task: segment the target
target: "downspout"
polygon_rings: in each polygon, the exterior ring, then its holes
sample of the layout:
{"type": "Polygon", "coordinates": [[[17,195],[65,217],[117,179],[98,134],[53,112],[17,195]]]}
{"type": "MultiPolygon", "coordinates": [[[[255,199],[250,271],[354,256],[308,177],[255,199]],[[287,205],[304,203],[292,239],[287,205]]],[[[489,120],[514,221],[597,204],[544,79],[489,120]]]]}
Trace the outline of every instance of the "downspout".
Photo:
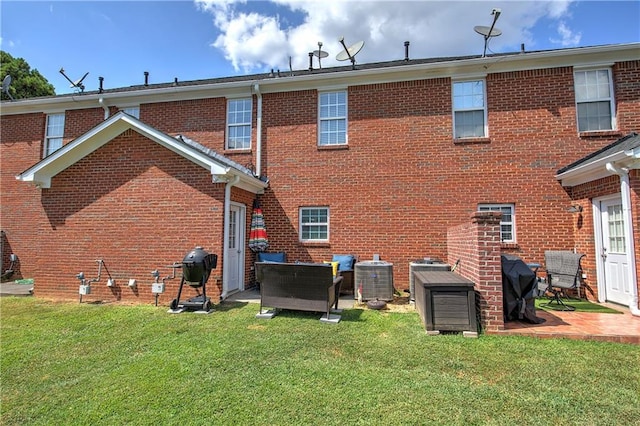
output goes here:
{"type": "Polygon", "coordinates": [[[108,106],[104,103],[104,100],[101,96],[98,101],[100,105],[104,110],[105,111],[104,116],[104,120],[108,119],[110,114],[108,106]]]}
{"type": "Polygon", "coordinates": [[[636,265],[634,257],[635,251],[633,232],[633,227],[631,211],[631,202],[629,178],[629,169],[615,166],[613,163],[609,162],[606,165],[606,170],[620,177],[620,183],[622,203],[625,230],[625,234],[629,237],[629,245],[627,253],[627,261],[629,265],[628,272],[628,281],[631,285],[632,289],[632,297],[629,306],[630,312],[635,316],[640,316],[640,310],[637,305],[639,301],[636,278],[636,265]]]}
{"type": "Polygon", "coordinates": [[[261,175],[261,166],[262,136],[262,93],[261,95],[259,84],[255,82],[254,87],[254,91],[257,97],[257,114],[256,121],[257,119],[256,128],[256,166],[255,175],[259,178],[261,175]]]}
{"type": "Polygon", "coordinates": [[[223,260],[222,293],[220,297],[223,301],[227,296],[228,269],[227,264],[228,254],[229,228],[227,223],[230,213],[231,191],[232,187],[238,183],[240,179],[240,175],[235,175],[232,179],[225,184],[224,207],[224,212],[223,225],[224,229],[223,234],[223,260]]]}

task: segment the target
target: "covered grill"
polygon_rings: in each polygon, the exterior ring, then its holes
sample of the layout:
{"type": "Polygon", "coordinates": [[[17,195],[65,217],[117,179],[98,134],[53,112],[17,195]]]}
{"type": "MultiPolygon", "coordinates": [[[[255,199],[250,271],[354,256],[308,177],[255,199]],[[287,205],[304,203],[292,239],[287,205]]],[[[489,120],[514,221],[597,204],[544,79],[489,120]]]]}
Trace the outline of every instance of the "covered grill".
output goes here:
{"type": "Polygon", "coordinates": [[[204,312],[210,312],[211,308],[210,298],[206,296],[206,284],[209,278],[211,271],[217,267],[217,254],[210,254],[201,247],[197,246],[184,257],[182,263],[182,277],[177,296],[171,303],[170,306],[172,312],[181,312],[184,310],[194,308],[204,312]],[[197,296],[185,301],[180,300],[183,288],[185,283],[196,290],[197,296]],[[202,293],[199,292],[202,287],[202,293]]]}

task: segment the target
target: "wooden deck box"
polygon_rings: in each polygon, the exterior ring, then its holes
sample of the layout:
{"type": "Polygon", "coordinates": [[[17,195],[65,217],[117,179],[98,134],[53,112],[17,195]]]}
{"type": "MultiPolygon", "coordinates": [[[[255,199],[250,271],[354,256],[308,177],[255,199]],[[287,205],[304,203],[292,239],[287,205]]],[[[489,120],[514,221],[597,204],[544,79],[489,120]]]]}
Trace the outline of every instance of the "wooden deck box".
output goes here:
{"type": "Polygon", "coordinates": [[[447,271],[414,271],[416,299],[416,306],[428,334],[438,334],[442,331],[462,331],[467,337],[478,337],[474,283],[455,273],[447,271]]]}

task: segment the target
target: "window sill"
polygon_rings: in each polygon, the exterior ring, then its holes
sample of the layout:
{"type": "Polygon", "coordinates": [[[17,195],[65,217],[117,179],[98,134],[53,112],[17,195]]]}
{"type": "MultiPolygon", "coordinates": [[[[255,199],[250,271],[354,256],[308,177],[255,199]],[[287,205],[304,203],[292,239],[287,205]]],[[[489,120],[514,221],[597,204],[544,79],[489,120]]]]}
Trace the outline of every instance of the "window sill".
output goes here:
{"type": "Polygon", "coordinates": [[[230,154],[250,154],[252,153],[252,149],[248,148],[250,149],[227,149],[223,150],[223,154],[225,155],[230,154]]]}
{"type": "Polygon", "coordinates": [[[317,146],[318,150],[324,151],[325,150],[348,150],[349,148],[348,144],[339,144],[337,145],[319,145],[317,146]]]}
{"type": "Polygon", "coordinates": [[[330,248],[331,244],[327,241],[316,241],[318,242],[310,241],[302,241],[301,244],[303,247],[318,248],[330,248]]]}
{"type": "Polygon", "coordinates": [[[519,247],[518,243],[512,242],[506,243],[508,242],[502,242],[501,245],[501,249],[509,249],[507,250],[519,249],[519,247]]]}
{"type": "Polygon", "coordinates": [[[472,138],[455,138],[453,139],[453,143],[457,145],[472,144],[487,144],[491,142],[491,139],[488,137],[476,137],[472,138]]]}
{"type": "Polygon", "coordinates": [[[609,137],[619,137],[623,136],[623,132],[619,130],[602,130],[598,131],[587,131],[579,132],[579,138],[588,138],[609,137]]]}

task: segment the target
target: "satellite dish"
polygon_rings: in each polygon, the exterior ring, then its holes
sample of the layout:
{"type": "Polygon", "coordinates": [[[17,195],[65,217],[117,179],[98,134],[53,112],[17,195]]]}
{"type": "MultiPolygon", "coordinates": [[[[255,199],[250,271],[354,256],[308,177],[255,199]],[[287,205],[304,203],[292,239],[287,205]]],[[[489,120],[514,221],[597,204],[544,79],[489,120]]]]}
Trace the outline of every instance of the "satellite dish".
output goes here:
{"type": "Polygon", "coordinates": [[[483,57],[485,57],[487,48],[488,40],[492,37],[496,37],[501,35],[502,31],[497,28],[495,28],[495,24],[501,13],[501,9],[494,8],[491,13],[494,17],[493,21],[490,27],[484,26],[475,26],[474,31],[483,36],[484,40],[484,46],[483,57]]]}
{"type": "Polygon", "coordinates": [[[12,78],[8,73],[3,80],[2,85],[2,92],[4,93],[13,101],[14,99],[10,93],[9,91],[10,85],[12,81],[12,78]]]}
{"type": "Polygon", "coordinates": [[[474,31],[481,35],[482,35],[487,38],[500,36],[502,33],[501,29],[486,27],[488,26],[474,26],[474,31]]]}
{"type": "Polygon", "coordinates": [[[336,60],[341,61],[351,60],[353,69],[355,69],[355,55],[362,49],[364,45],[364,41],[360,41],[354,44],[347,48],[346,44],[344,42],[344,37],[340,37],[339,41],[342,45],[345,50],[337,54],[336,60]]]}
{"type": "Polygon", "coordinates": [[[323,44],[322,42],[318,42],[318,45],[319,49],[312,52],[314,56],[316,56],[318,58],[319,68],[323,68],[321,66],[321,59],[324,58],[328,57],[328,52],[322,50],[322,46],[323,44]]]}
{"type": "Polygon", "coordinates": [[[83,77],[75,81],[72,81],[65,73],[65,71],[62,67],[59,72],[70,82],[70,87],[72,88],[76,88],[80,89],[81,92],[83,92],[85,88],[84,84],[82,83],[89,73],[90,72],[86,72],[83,76],[83,77]]]}

